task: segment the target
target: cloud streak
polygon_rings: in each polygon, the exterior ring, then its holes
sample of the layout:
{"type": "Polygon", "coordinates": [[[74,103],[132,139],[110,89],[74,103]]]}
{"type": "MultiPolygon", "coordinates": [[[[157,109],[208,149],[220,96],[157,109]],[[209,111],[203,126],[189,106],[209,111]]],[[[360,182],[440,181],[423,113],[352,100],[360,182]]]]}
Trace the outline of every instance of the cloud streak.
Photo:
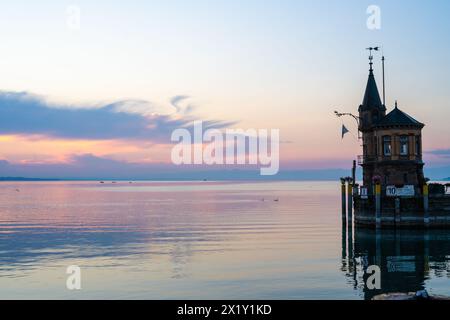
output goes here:
{"type": "MultiPolygon", "coordinates": [[[[196,117],[186,115],[186,112],[169,115],[156,113],[150,102],[139,100],[124,100],[96,107],[90,106],[79,106],[75,107],[61,104],[57,105],[48,103],[44,98],[25,92],[8,92],[2,91],[0,95],[0,134],[41,135],[69,139],[88,139],[103,140],[112,139],[135,140],[143,140],[168,143],[173,130],[183,127],[189,129],[196,117]]],[[[231,122],[215,121],[204,121],[204,127],[224,128],[232,124],[231,122]]],[[[175,96],[171,102],[178,112],[182,108],[177,104],[188,97],[186,96],[175,96]]],[[[192,111],[192,106],[188,106],[188,110],[192,111]]]]}

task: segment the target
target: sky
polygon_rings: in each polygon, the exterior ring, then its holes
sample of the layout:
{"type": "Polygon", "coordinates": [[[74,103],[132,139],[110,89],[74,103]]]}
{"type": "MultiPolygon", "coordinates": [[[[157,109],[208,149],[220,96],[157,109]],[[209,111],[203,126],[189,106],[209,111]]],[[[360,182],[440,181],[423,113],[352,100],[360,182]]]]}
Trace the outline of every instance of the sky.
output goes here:
{"type": "MultiPolygon", "coordinates": [[[[280,129],[280,170],[323,170],[349,168],[353,159],[361,152],[354,120],[335,118],[333,110],[356,113],[361,104],[368,73],[367,46],[382,46],[386,61],[386,89],[388,110],[397,99],[401,109],[426,125],[424,132],[424,157],[429,168],[443,168],[437,175],[450,176],[449,76],[450,30],[449,1],[324,1],[233,1],[80,1],[19,1],[0,1],[0,176],[69,177],[92,177],[102,168],[102,177],[112,176],[121,170],[132,170],[134,176],[148,176],[165,168],[170,171],[171,134],[176,128],[187,127],[196,119],[218,129],[231,128],[280,129]],[[369,29],[367,9],[371,4],[380,7],[380,29],[369,29]],[[339,134],[343,123],[352,131],[343,140],[339,134]]],[[[380,53],[375,53],[374,67],[379,89],[381,85],[380,53]]]]}

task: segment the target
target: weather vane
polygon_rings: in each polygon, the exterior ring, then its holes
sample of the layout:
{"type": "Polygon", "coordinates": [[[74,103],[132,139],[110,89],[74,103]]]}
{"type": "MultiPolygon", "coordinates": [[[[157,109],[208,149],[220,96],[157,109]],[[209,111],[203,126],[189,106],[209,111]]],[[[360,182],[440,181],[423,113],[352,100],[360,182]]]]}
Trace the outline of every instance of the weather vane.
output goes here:
{"type": "Polygon", "coordinates": [[[368,50],[369,50],[369,55],[370,67],[370,71],[373,71],[372,64],[373,66],[373,56],[372,51],[379,51],[380,48],[378,47],[369,47],[365,49],[368,50]]]}

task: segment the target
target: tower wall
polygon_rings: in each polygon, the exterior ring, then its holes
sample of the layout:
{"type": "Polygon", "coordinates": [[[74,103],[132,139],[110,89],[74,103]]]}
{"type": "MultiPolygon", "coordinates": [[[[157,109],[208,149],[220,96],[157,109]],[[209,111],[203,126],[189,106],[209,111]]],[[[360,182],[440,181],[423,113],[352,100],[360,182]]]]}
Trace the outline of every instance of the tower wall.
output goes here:
{"type": "Polygon", "coordinates": [[[382,186],[391,185],[406,185],[404,184],[419,186],[423,185],[424,179],[422,156],[422,137],[420,128],[404,127],[393,127],[391,128],[376,128],[363,133],[363,159],[362,163],[363,171],[363,181],[365,186],[371,186],[373,182],[373,177],[379,177],[382,186]],[[390,154],[385,153],[384,137],[389,137],[390,141],[390,154]],[[402,139],[407,139],[406,153],[402,153],[402,139]]]}

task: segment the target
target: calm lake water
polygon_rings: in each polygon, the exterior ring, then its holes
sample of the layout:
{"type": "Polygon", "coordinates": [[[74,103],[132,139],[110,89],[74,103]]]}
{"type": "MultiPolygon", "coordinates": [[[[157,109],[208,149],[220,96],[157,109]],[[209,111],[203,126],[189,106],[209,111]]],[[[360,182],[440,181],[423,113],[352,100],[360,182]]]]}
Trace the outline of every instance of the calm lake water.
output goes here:
{"type": "Polygon", "coordinates": [[[4,182],[0,184],[0,299],[24,298],[29,299],[92,299],[97,298],[122,299],[368,299],[380,292],[427,290],[432,293],[450,295],[450,231],[384,232],[380,234],[366,230],[342,228],[340,208],[339,182],[133,182],[103,183],[93,182],[4,182]],[[365,285],[367,265],[378,264],[381,268],[381,290],[368,290],[365,285]],[[69,291],[66,287],[66,270],[71,264],[81,267],[82,290],[69,291]]]}

